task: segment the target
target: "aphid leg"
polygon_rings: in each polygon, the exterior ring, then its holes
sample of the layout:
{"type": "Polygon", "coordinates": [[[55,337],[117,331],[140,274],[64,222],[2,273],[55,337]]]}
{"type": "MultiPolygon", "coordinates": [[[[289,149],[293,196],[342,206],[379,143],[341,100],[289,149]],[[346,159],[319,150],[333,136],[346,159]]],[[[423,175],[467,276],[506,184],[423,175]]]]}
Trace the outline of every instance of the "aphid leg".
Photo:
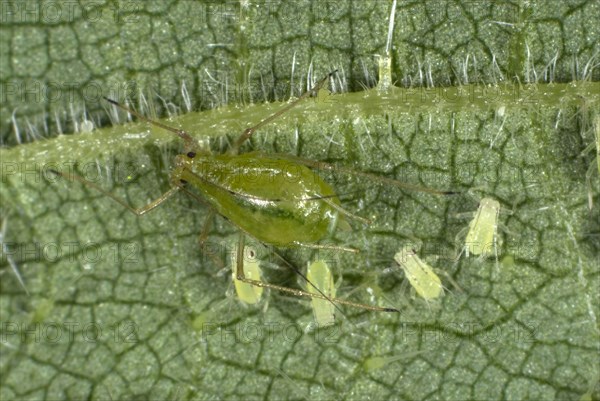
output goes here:
{"type": "Polygon", "coordinates": [[[419,351],[407,352],[401,355],[391,356],[376,356],[368,358],[363,362],[363,367],[365,371],[370,372],[382,368],[386,365],[400,360],[413,358],[419,355],[430,351],[426,350],[417,350],[419,351]]]}
{"type": "MultiPolygon", "coordinates": [[[[449,281],[453,288],[454,288],[459,291],[459,292],[464,293],[464,291],[448,272],[442,269],[434,268],[433,270],[443,276],[449,281]]],[[[443,287],[446,291],[450,291],[448,287],[443,286],[443,287]]]]}
{"type": "MultiPolygon", "coordinates": [[[[196,194],[181,186],[179,188],[205,206],[209,209],[209,213],[204,222],[202,230],[198,238],[199,245],[202,250],[207,254],[220,269],[223,269],[225,266],[221,260],[210,248],[205,246],[206,241],[210,233],[216,212],[208,202],[196,194]]],[[[178,179],[174,178],[173,180],[174,184],[178,179]]],[[[174,177],[177,177],[177,173],[175,173],[174,177]]]]}
{"type": "MultiPolygon", "coordinates": [[[[469,255],[469,247],[465,246],[463,243],[469,228],[470,227],[465,227],[460,230],[455,237],[455,243],[460,250],[458,254],[455,258],[455,262],[458,262],[463,252],[466,252],[466,256],[468,259],[469,255]]],[[[471,218],[473,216],[473,212],[466,212],[471,215],[471,218]]]]}
{"type": "Polygon", "coordinates": [[[450,216],[454,218],[455,219],[471,219],[475,217],[476,212],[472,211],[469,212],[467,212],[455,213],[450,216]]]}
{"type": "Polygon", "coordinates": [[[143,207],[138,208],[134,208],[121,199],[109,192],[101,188],[95,184],[75,174],[68,174],[68,175],[58,171],[50,169],[50,171],[65,178],[70,181],[74,182],[76,181],[94,189],[117,202],[136,215],[141,216],[157,207],[172,196],[182,188],[180,187],[173,187],[156,199],[143,207]]]}
{"type": "Polygon", "coordinates": [[[205,219],[202,231],[198,239],[200,247],[203,248],[206,241],[210,233],[210,232],[215,215],[215,211],[211,209],[208,216],[205,219]]]}
{"type": "Polygon", "coordinates": [[[330,206],[342,214],[350,218],[361,222],[366,225],[370,225],[372,222],[369,220],[351,213],[339,205],[324,197],[323,198],[319,198],[322,200],[330,206]]]}
{"type": "Polygon", "coordinates": [[[326,250],[334,250],[347,252],[354,253],[359,253],[359,250],[354,248],[342,247],[333,245],[319,244],[312,244],[306,243],[294,242],[294,244],[302,247],[315,249],[326,250]]]}
{"type": "Polygon", "coordinates": [[[295,100],[263,120],[254,126],[246,129],[234,143],[230,150],[230,154],[237,154],[241,145],[252,136],[255,131],[271,122],[294,107],[305,98],[309,96],[320,89],[329,79],[333,75],[338,71],[336,69],[328,74],[325,78],[321,79],[314,87],[304,93],[295,100]]]}
{"type": "Polygon", "coordinates": [[[322,293],[322,291],[314,286],[311,282],[307,280],[306,276],[296,269],[294,269],[306,282],[318,291],[318,293],[312,293],[296,289],[276,285],[260,281],[249,279],[245,277],[243,266],[243,256],[244,241],[243,234],[240,234],[240,239],[237,250],[237,254],[236,279],[240,281],[260,287],[267,288],[291,294],[298,297],[319,298],[336,304],[340,304],[367,310],[385,312],[399,312],[399,309],[391,308],[378,307],[335,298],[331,298],[322,293]]]}
{"type": "Polygon", "coordinates": [[[225,268],[225,266],[218,254],[219,248],[216,253],[210,246],[206,246],[206,240],[208,239],[214,218],[216,212],[211,209],[208,216],[206,218],[200,235],[199,236],[198,240],[200,248],[204,254],[209,256],[217,267],[221,270],[225,268]]]}

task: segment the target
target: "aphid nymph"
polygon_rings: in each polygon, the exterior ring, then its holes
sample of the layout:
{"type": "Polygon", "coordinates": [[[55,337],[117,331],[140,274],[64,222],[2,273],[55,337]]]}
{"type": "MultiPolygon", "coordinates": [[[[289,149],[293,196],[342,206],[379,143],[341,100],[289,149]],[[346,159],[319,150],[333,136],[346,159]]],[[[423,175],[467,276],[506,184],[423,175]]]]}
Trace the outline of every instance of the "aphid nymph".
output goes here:
{"type": "MultiPolygon", "coordinates": [[[[257,304],[262,298],[264,288],[241,281],[237,279],[236,269],[238,257],[238,248],[236,245],[230,255],[231,261],[232,277],[238,298],[243,302],[247,304],[257,304]]],[[[252,280],[261,281],[261,271],[255,248],[246,245],[242,251],[243,255],[243,265],[245,276],[252,280]]]]}
{"type": "MultiPolygon", "coordinates": [[[[321,290],[323,294],[330,298],[335,298],[336,294],[335,284],[329,267],[324,260],[318,260],[308,265],[307,274],[308,281],[321,290]]],[[[315,320],[319,327],[323,327],[331,325],[335,323],[335,308],[334,304],[326,300],[316,298],[312,298],[311,303],[315,320]]],[[[311,286],[308,286],[308,291],[312,293],[317,293],[315,289],[311,286]]]]}
{"type": "Polygon", "coordinates": [[[402,269],[410,283],[418,295],[427,300],[432,300],[437,298],[443,294],[443,287],[439,278],[434,272],[432,268],[422,260],[418,256],[415,249],[412,245],[406,245],[399,252],[395,254],[394,259],[402,269]]]}
{"type": "Polygon", "coordinates": [[[464,249],[467,257],[472,254],[476,256],[486,257],[490,255],[496,248],[498,220],[498,216],[500,211],[500,206],[499,202],[491,198],[484,198],[480,201],[478,209],[469,225],[468,232],[465,241],[464,249]]]}

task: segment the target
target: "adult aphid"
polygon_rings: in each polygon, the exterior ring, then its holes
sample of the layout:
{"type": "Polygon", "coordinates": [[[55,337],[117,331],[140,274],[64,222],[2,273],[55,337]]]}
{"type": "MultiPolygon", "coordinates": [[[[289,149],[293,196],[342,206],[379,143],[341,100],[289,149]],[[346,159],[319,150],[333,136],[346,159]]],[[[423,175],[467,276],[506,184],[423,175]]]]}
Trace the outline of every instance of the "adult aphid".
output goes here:
{"type": "MultiPolygon", "coordinates": [[[[110,103],[145,121],[175,134],[184,141],[184,153],[176,156],[170,179],[171,188],[155,200],[140,208],[135,208],[94,184],[76,175],[63,176],[94,188],[122,205],[134,214],[140,216],[152,210],[180,191],[186,192],[207,206],[211,211],[201,235],[205,239],[214,212],[220,214],[245,233],[265,244],[280,247],[302,247],[357,252],[355,249],[319,244],[327,235],[331,226],[348,224],[345,218],[351,218],[365,222],[366,220],[352,214],[343,208],[333,188],[309,168],[335,170],[362,176],[381,183],[441,195],[454,193],[418,187],[375,175],[334,166],[323,162],[304,159],[286,154],[267,154],[259,152],[239,154],[240,146],[251,137],[255,131],[276,119],[323,86],[334,71],[297,99],[242,133],[227,153],[215,155],[196,146],[193,138],[187,132],[150,119],[113,100],[104,98],[110,103]],[[288,176],[294,174],[293,180],[288,176]]],[[[271,284],[244,276],[243,243],[237,250],[236,279],[245,283],[291,293],[298,296],[305,296],[377,311],[397,312],[394,308],[375,307],[332,298],[310,283],[317,293],[303,291],[271,284]]]]}

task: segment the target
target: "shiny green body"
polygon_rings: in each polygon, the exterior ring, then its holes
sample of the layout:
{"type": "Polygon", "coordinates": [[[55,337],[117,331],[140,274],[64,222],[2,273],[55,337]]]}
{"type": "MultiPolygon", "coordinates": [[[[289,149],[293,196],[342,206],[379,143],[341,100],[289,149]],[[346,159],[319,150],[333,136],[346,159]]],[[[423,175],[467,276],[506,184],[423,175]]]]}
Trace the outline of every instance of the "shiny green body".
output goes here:
{"type": "Polygon", "coordinates": [[[313,244],[323,239],[336,219],[341,219],[335,206],[340,204],[332,187],[314,172],[305,166],[286,159],[286,155],[268,154],[252,152],[239,155],[211,155],[205,154],[177,156],[173,178],[187,183],[189,188],[194,187],[206,201],[220,214],[247,233],[264,243],[279,246],[291,246],[303,244],[313,244]]]}

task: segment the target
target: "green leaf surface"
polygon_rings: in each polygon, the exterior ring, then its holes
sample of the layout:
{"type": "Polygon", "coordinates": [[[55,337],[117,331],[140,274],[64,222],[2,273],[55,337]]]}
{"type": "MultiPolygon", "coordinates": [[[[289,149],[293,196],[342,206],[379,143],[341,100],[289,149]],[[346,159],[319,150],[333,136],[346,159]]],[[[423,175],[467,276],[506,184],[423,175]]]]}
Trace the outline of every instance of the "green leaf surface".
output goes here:
{"type": "MultiPolygon", "coordinates": [[[[2,139],[8,147],[1,150],[2,257],[0,263],[0,399],[578,399],[585,394],[598,400],[599,352],[600,233],[597,165],[591,148],[598,133],[600,9],[599,2],[398,2],[390,56],[393,88],[361,90],[378,82],[376,54],[385,55],[390,1],[219,3],[159,2],[92,4],[101,17],[80,11],[58,22],[49,17],[52,4],[65,12],[68,3],[40,3],[39,16],[15,14],[1,26],[2,139]],[[220,216],[213,219],[204,248],[197,244],[209,212],[196,198],[180,194],[139,218],[97,190],[56,176],[51,170],[80,175],[136,208],[144,205],[167,190],[173,159],[184,147],[176,136],[142,122],[123,125],[126,113],[111,110],[82,89],[98,85],[104,95],[123,100],[128,95],[137,109],[148,115],[182,114],[162,121],[185,130],[216,152],[224,150],[241,132],[282,107],[279,101],[306,90],[307,76],[316,80],[335,68],[335,94],[306,100],[256,134],[243,150],[287,153],[417,185],[460,193],[444,197],[400,188],[342,170],[318,172],[335,187],[346,210],[373,221],[369,226],[351,220],[352,232],[335,231],[325,242],[360,249],[360,254],[284,249],[275,251],[301,268],[315,258],[326,258],[340,281],[337,295],[348,300],[401,309],[401,314],[377,313],[344,307],[334,327],[307,329],[313,320],[310,302],[271,290],[258,307],[242,306],[232,293],[228,251],[238,238],[236,228],[220,216]],[[497,254],[488,258],[456,257],[479,199],[486,196],[500,201],[497,254]],[[421,243],[420,256],[440,273],[446,296],[428,303],[416,296],[392,257],[408,241],[421,243]],[[63,82],[59,98],[20,96],[19,84],[63,82]],[[400,357],[375,370],[381,361],[373,357],[400,357]],[[77,88],[68,100],[67,82],[77,88]],[[94,129],[83,128],[85,119],[93,121],[94,129]]],[[[256,243],[267,281],[300,289],[304,285],[267,249],[256,243]]]]}

